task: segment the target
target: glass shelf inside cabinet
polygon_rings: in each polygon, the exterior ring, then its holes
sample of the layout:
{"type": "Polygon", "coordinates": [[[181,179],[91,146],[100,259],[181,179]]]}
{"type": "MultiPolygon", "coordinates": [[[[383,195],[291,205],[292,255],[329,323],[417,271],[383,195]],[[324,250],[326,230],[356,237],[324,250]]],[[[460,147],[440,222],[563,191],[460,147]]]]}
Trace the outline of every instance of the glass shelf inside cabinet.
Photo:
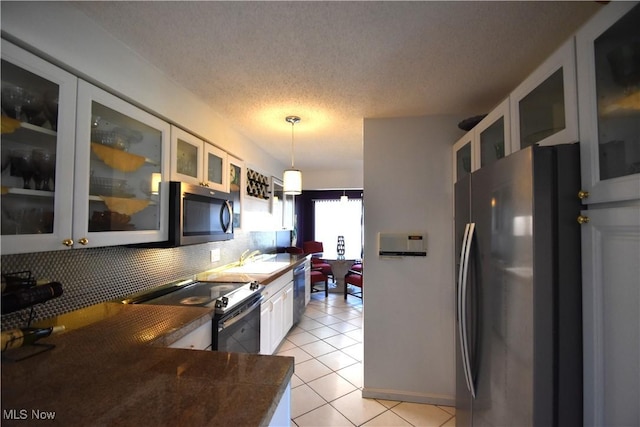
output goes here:
{"type": "Polygon", "coordinates": [[[1,207],[2,218],[1,235],[53,233],[57,139],[58,102],[59,90],[58,85],[2,59],[1,66],[2,81],[1,86],[2,113],[1,118],[2,131],[1,158],[1,207]]]}
{"type": "Polygon", "coordinates": [[[596,89],[598,104],[598,132],[600,179],[605,180],[640,173],[640,33],[638,25],[640,21],[640,5],[636,5],[633,9],[595,40],[594,45],[596,80],[596,89]]]}
{"type": "Polygon", "coordinates": [[[160,226],[159,184],[161,177],[162,135],[160,131],[128,116],[96,102],[92,102],[90,175],[89,180],[89,232],[147,230],[157,230],[160,226]]]}

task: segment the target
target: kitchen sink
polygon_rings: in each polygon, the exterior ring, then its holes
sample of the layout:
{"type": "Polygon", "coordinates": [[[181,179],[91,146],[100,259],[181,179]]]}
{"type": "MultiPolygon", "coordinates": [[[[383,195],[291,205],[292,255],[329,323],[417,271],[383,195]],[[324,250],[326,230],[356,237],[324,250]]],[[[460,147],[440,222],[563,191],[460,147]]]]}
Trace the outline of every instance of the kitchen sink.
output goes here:
{"type": "Polygon", "coordinates": [[[234,273],[257,274],[268,274],[290,265],[290,262],[253,262],[245,265],[233,267],[228,269],[224,270],[225,273],[234,273]]]}

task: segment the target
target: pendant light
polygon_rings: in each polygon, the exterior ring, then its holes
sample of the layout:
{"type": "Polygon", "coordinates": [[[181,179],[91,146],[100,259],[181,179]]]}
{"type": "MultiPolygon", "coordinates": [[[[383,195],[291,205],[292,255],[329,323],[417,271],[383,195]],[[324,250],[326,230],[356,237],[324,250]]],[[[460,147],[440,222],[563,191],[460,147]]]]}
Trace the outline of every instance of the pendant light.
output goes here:
{"type": "Polygon", "coordinates": [[[343,190],[343,194],[340,198],[340,202],[343,203],[349,202],[348,201],[348,196],[346,194],[345,190],[343,190]]]}
{"type": "Polygon", "coordinates": [[[302,180],[301,171],[294,168],[294,125],[302,120],[297,116],[288,116],[284,119],[292,125],[291,147],[291,168],[284,171],[283,178],[283,193],[289,195],[299,195],[302,191],[302,180]]]}

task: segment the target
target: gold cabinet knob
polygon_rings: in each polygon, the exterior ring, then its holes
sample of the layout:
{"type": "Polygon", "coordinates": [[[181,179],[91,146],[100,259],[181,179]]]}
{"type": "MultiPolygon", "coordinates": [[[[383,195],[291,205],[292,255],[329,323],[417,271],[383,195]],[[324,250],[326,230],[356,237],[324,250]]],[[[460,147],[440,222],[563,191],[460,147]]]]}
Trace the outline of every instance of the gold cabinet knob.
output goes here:
{"type": "Polygon", "coordinates": [[[83,245],[87,245],[89,242],[87,238],[81,238],[80,240],[79,238],[79,243],[83,245]]]}
{"type": "Polygon", "coordinates": [[[72,239],[66,239],[62,241],[62,244],[68,247],[74,246],[73,245],[74,243],[72,239]]]}
{"type": "Polygon", "coordinates": [[[589,217],[581,215],[579,215],[577,219],[577,222],[580,224],[584,224],[589,223],[590,220],[589,217]]]}
{"type": "Polygon", "coordinates": [[[590,194],[589,193],[588,191],[584,191],[582,190],[578,192],[578,198],[581,200],[588,198],[590,194]]]}

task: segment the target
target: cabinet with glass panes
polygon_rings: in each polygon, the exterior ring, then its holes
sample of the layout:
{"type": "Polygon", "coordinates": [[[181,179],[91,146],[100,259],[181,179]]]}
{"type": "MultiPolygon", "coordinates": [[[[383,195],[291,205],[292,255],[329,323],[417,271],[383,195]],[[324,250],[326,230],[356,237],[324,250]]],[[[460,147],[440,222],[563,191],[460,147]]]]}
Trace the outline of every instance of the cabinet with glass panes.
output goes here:
{"type": "Polygon", "coordinates": [[[74,218],[73,235],[82,239],[80,243],[87,246],[99,246],[150,242],[166,240],[167,232],[167,188],[169,165],[169,146],[170,124],[84,81],[79,81],[77,110],[74,218]]]}
{"type": "Polygon", "coordinates": [[[229,174],[228,170],[229,166],[227,152],[175,126],[171,126],[171,180],[180,181],[207,187],[219,191],[228,192],[229,174]]]}
{"type": "Polygon", "coordinates": [[[142,243],[165,240],[167,231],[165,186],[168,170],[169,124],[126,102],[3,40],[2,45],[2,186],[2,254],[34,252],[71,248],[142,243]]]}
{"type": "Polygon", "coordinates": [[[593,20],[576,34],[576,48],[577,52],[580,130],[582,181],[582,190],[589,193],[589,198],[582,201],[587,204],[640,199],[640,24],[640,4],[622,1],[621,4],[610,4],[593,20]]]}
{"type": "Polygon", "coordinates": [[[77,77],[29,53],[2,39],[1,82],[2,117],[1,156],[1,230],[2,254],[52,250],[65,248],[64,243],[72,237],[70,220],[73,200],[73,179],[77,77]]]}

